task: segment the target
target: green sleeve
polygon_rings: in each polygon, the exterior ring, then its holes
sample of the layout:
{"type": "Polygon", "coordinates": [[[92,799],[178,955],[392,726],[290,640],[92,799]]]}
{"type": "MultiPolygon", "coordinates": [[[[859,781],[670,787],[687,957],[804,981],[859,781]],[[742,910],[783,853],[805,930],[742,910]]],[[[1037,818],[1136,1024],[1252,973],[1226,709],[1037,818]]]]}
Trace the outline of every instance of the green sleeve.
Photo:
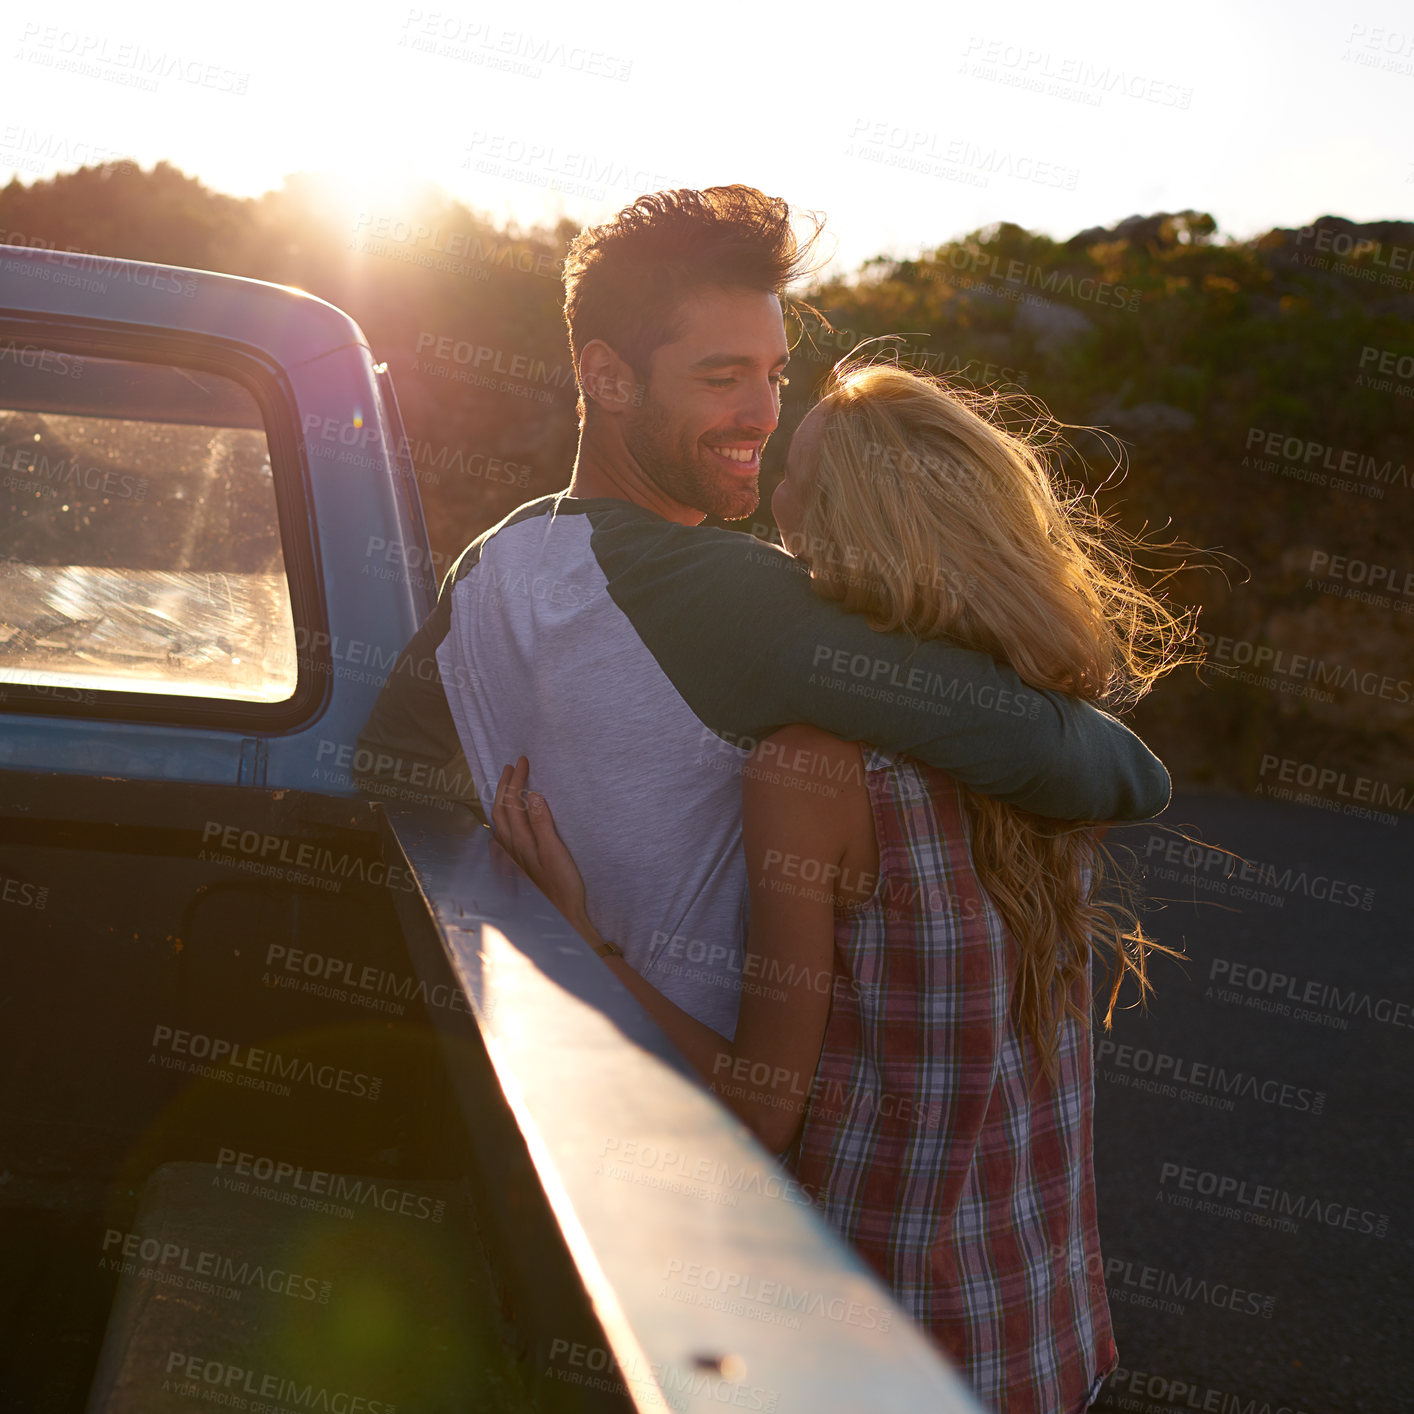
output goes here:
{"type": "Polygon", "coordinates": [[[789,723],[807,722],[840,737],[911,755],[947,771],[975,789],[1044,816],[1063,819],[1130,820],[1150,818],[1166,808],[1171,790],[1166,769],[1138,737],[1115,718],[1082,701],[1027,687],[1013,671],[986,656],[942,640],[921,642],[904,633],[883,634],[813,590],[805,567],[778,548],[735,532],[682,527],[627,506],[595,514],[594,550],[612,595],[674,685],[705,725],[726,739],[747,746],[789,723]]]}

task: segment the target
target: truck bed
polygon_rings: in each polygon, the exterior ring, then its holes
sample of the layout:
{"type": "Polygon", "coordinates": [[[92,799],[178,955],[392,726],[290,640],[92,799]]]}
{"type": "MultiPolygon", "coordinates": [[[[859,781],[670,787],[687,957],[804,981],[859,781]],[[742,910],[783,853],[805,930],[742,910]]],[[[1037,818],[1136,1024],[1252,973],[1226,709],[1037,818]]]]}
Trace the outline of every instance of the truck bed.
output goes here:
{"type": "Polygon", "coordinates": [[[521,1365],[528,1354],[491,1272],[477,1221],[470,1139],[452,1097],[432,1020],[464,1020],[454,987],[428,987],[409,962],[392,896],[405,882],[382,867],[360,805],[288,792],[8,774],[1,830],[9,904],[3,910],[5,953],[0,1237],[8,1279],[0,1287],[0,1400],[8,1411],[152,1410],[188,1407],[217,1368],[226,1390],[320,1386],[407,1410],[464,1408],[473,1389],[486,1410],[529,1409],[521,1365]]]}

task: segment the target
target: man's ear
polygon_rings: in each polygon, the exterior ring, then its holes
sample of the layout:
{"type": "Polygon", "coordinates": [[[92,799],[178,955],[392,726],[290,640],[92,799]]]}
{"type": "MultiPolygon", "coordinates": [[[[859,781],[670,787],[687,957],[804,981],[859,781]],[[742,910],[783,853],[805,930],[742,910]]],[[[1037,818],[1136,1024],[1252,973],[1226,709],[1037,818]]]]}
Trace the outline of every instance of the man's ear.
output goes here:
{"type": "Polygon", "coordinates": [[[595,339],[588,342],[581,351],[578,371],[581,389],[585,397],[607,413],[618,414],[642,403],[642,391],[637,386],[633,369],[603,340],[595,339]]]}

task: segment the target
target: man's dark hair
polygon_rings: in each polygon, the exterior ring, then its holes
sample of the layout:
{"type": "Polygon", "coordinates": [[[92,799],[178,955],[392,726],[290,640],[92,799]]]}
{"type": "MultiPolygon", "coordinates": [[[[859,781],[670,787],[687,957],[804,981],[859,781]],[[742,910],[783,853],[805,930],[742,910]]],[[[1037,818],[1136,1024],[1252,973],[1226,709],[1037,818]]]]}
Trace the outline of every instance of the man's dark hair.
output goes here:
{"type": "MultiPolygon", "coordinates": [[[[770,291],[780,297],[788,285],[812,272],[811,258],[822,228],[818,217],[806,241],[797,241],[788,204],[743,184],[702,189],[681,189],[643,195],[608,222],[582,230],[570,243],[564,265],[565,314],[576,375],[583,346],[596,338],[604,341],[646,382],[652,352],[677,337],[680,304],[687,293],[709,287],[770,291]]],[[[581,419],[586,412],[582,389],[578,409],[581,419]]]]}

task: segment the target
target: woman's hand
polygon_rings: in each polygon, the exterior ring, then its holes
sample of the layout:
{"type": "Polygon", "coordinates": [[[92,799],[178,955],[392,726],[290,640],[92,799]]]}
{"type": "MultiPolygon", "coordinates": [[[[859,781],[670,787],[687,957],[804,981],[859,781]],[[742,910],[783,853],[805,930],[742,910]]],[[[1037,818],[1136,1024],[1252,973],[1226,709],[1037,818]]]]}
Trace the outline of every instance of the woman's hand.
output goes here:
{"type": "Polygon", "coordinates": [[[559,836],[547,802],[541,795],[527,790],[529,763],[523,755],[514,766],[506,765],[499,780],[491,815],[495,838],[566,919],[587,937],[586,929],[593,931],[588,917],[585,885],[574,859],[559,836]]]}

